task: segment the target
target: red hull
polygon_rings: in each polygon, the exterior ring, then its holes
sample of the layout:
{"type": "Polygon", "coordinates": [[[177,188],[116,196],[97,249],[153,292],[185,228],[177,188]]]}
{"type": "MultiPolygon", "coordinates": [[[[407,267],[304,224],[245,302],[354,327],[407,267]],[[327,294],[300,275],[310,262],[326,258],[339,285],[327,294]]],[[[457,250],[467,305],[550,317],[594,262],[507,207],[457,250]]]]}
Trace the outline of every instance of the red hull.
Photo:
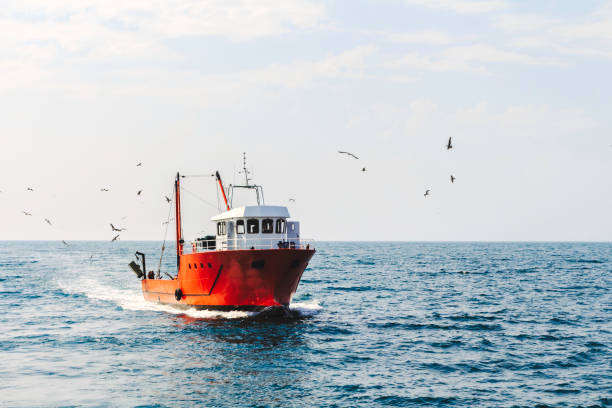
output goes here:
{"type": "Polygon", "coordinates": [[[194,307],[200,309],[257,309],[272,306],[288,306],[296,290],[303,273],[315,251],[311,249],[267,249],[263,250],[233,250],[204,252],[181,255],[178,278],[173,280],[142,279],[142,287],[144,298],[149,301],[184,307],[194,307]],[[182,295],[178,301],[175,296],[178,288],[182,295]]]}

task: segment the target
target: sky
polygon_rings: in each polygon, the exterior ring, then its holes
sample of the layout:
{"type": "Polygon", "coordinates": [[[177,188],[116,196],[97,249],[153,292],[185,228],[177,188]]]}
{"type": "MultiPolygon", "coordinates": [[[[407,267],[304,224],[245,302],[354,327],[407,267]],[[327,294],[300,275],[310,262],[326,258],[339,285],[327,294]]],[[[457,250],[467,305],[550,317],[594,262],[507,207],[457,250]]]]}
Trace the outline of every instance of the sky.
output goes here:
{"type": "Polygon", "coordinates": [[[301,222],[302,237],[320,240],[480,241],[612,241],[612,1],[406,0],[283,0],[173,0],[160,3],[142,0],[3,0],[0,17],[0,240],[111,240],[110,222],[123,229],[121,240],[162,240],[169,211],[164,195],[171,196],[175,173],[206,176],[183,179],[183,225],[187,240],[215,231],[209,218],[217,212],[218,198],[212,172],[219,170],[226,184],[239,182],[243,151],[254,182],[263,185],[267,205],[287,205],[293,218],[301,222]],[[359,160],[337,153],[338,149],[353,152],[359,160]],[[452,136],[454,148],[446,151],[447,138],[452,136]]]}

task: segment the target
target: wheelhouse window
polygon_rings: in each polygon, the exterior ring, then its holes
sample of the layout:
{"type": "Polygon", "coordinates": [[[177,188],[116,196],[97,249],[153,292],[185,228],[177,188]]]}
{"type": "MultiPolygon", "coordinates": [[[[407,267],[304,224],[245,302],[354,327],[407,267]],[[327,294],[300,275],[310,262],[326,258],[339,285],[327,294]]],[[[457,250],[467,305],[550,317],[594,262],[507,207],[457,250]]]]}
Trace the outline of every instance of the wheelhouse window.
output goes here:
{"type": "Polygon", "coordinates": [[[217,235],[222,236],[222,235],[226,235],[226,223],[224,222],[221,222],[217,223],[217,235]]]}
{"type": "Polygon", "coordinates": [[[245,227],[244,220],[237,220],[236,223],[236,233],[239,234],[244,234],[245,232],[245,227]]]}
{"type": "Polygon", "coordinates": [[[273,233],[274,231],[274,223],[272,219],[264,219],[262,222],[262,233],[273,233]]]}
{"type": "Polygon", "coordinates": [[[276,233],[285,233],[286,231],[286,221],[283,219],[277,219],[276,222],[276,233]]]}
{"type": "Polygon", "coordinates": [[[255,234],[259,233],[259,220],[257,219],[248,219],[247,222],[247,232],[250,234],[255,234]]]}

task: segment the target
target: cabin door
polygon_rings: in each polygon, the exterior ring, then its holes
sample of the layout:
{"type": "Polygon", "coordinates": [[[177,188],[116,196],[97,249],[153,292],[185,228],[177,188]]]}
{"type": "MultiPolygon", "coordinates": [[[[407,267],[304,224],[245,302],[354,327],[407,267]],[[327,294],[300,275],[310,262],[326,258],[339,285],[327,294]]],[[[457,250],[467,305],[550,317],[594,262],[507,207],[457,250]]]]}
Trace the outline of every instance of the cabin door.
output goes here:
{"type": "Polygon", "coordinates": [[[230,221],[228,222],[227,223],[227,230],[226,228],[227,236],[227,245],[228,249],[236,249],[235,230],[234,226],[234,222],[230,221]]]}

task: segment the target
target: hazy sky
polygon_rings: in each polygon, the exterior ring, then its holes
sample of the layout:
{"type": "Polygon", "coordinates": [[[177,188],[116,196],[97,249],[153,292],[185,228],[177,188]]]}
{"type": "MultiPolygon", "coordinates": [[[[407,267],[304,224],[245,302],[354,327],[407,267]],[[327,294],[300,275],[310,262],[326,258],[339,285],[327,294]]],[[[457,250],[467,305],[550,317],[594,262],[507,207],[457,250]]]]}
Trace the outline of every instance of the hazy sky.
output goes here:
{"type": "MultiPolygon", "coordinates": [[[[347,1],[133,0],[3,0],[0,15],[0,239],[111,239],[110,222],[128,229],[120,239],[162,239],[168,208],[163,196],[171,194],[174,173],[207,174],[218,169],[228,184],[237,178],[242,152],[246,150],[255,181],[264,185],[267,204],[286,205],[302,225],[302,235],[322,240],[612,240],[612,1],[408,0],[347,1]],[[359,155],[359,161],[335,153],[339,148],[359,155]],[[445,151],[447,137],[453,136],[455,150],[445,151]]],[[[186,192],[183,200],[186,238],[214,231],[207,219],[217,211],[186,192]]],[[[216,206],[217,199],[213,178],[185,179],[185,187],[216,206]]]]}

